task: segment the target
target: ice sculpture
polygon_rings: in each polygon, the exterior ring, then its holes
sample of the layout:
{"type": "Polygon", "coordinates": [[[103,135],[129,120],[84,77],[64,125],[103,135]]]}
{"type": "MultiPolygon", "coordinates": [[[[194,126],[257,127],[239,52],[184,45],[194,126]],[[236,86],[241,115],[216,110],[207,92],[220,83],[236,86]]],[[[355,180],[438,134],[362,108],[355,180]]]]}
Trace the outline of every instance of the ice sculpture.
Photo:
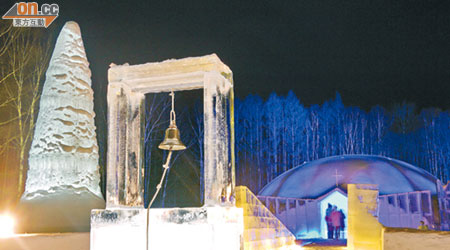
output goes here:
{"type": "Polygon", "coordinates": [[[199,89],[204,91],[204,155],[205,206],[196,208],[149,209],[149,249],[240,249],[243,230],[243,210],[235,206],[234,194],[234,147],[233,94],[232,71],[214,54],[207,56],[164,61],[160,63],[150,63],[139,65],[112,66],[108,73],[108,132],[107,181],[107,206],[105,210],[93,210],[91,217],[91,250],[120,249],[131,246],[142,250],[146,248],[146,213],[143,207],[143,159],[142,152],[143,142],[141,133],[143,118],[143,103],[146,93],[152,93],[199,89]]]}
{"type": "Polygon", "coordinates": [[[67,22],[62,29],[56,43],[46,74],[34,136],[29,154],[29,167],[25,190],[21,200],[21,207],[34,225],[28,225],[23,231],[87,231],[89,227],[89,209],[105,207],[99,186],[98,157],[98,149],[94,122],[93,97],[93,92],[91,88],[91,73],[86,56],[79,26],[74,22],[67,22]],[[39,218],[34,218],[38,212],[40,218],[48,215],[47,221],[36,222],[39,218]],[[64,211],[60,208],[69,209],[64,211]]]}
{"type": "Polygon", "coordinates": [[[108,124],[107,189],[107,207],[143,207],[143,184],[142,151],[143,143],[141,133],[143,118],[143,102],[145,93],[153,93],[185,90],[204,89],[205,153],[205,204],[211,206],[230,201],[234,185],[234,146],[232,134],[234,126],[233,115],[233,107],[232,74],[230,69],[214,54],[208,56],[175,60],[169,60],[159,63],[150,63],[139,65],[131,65],[113,66],[108,73],[109,82],[108,89],[108,124]],[[228,127],[228,119],[230,119],[230,127],[228,127]]]}

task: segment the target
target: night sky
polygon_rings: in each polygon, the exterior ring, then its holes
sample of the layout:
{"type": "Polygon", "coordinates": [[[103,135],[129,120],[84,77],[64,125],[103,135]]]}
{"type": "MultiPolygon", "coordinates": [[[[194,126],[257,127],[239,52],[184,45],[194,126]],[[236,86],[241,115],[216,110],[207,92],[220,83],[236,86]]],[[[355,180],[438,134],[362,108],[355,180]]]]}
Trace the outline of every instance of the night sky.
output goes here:
{"type": "MultiPolygon", "coordinates": [[[[264,1],[142,1],[133,4],[129,1],[53,1],[60,5],[60,15],[49,29],[56,36],[65,21],[74,20],[80,25],[93,76],[93,85],[96,97],[103,96],[107,80],[107,70],[111,62],[118,64],[128,63],[135,64],[216,53],[234,72],[235,90],[239,98],[255,92],[265,98],[272,92],[284,95],[292,89],[305,105],[320,104],[334,97],[336,91],[340,92],[345,105],[358,106],[367,109],[378,104],[388,108],[403,101],[415,103],[419,108],[437,107],[450,109],[450,1],[435,1],[425,0],[407,1],[393,0],[389,1],[371,0],[337,1],[326,0],[264,1]]],[[[4,13],[13,5],[2,3],[4,13]]]]}

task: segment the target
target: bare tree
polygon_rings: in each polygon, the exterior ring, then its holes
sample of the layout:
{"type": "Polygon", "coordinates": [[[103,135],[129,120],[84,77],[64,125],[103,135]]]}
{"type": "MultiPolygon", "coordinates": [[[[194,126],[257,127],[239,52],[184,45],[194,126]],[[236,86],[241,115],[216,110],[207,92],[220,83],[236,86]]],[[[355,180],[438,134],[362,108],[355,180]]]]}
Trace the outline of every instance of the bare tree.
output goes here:
{"type": "Polygon", "coordinates": [[[16,154],[17,161],[18,181],[17,197],[19,197],[23,191],[27,162],[27,154],[33,135],[37,108],[40,95],[40,88],[49,59],[50,40],[46,38],[44,33],[41,29],[25,28],[16,28],[9,26],[1,31],[0,38],[2,46],[0,50],[1,71],[0,69],[1,93],[0,111],[2,114],[0,121],[0,127],[4,128],[9,127],[11,133],[3,134],[3,142],[1,146],[2,149],[13,148],[16,154]]]}
{"type": "Polygon", "coordinates": [[[202,108],[201,103],[196,103],[193,109],[193,115],[188,116],[189,125],[192,130],[193,138],[192,142],[194,143],[195,147],[193,147],[193,151],[196,156],[195,159],[198,160],[199,170],[197,173],[200,181],[200,190],[199,199],[201,204],[203,204],[204,188],[204,150],[204,128],[203,117],[204,117],[202,108]]]}
{"type": "MultiPolygon", "coordinates": [[[[166,97],[166,94],[164,94],[164,98],[161,94],[153,94],[146,97],[145,125],[144,144],[145,145],[144,152],[145,158],[144,156],[145,164],[144,162],[145,170],[145,190],[150,190],[150,173],[152,158],[152,151],[154,147],[157,140],[157,135],[161,133],[161,130],[163,130],[162,125],[169,122],[164,118],[164,114],[167,114],[170,107],[170,99],[166,97]]],[[[147,203],[149,200],[149,192],[147,192],[146,199],[147,203]]]]}

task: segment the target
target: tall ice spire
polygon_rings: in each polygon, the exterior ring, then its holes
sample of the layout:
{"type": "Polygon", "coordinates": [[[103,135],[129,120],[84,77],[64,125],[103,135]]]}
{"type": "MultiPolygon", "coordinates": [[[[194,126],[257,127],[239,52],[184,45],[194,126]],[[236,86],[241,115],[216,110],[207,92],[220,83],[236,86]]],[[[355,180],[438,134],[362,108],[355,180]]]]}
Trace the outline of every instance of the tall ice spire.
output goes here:
{"type": "MultiPolygon", "coordinates": [[[[43,198],[53,200],[70,199],[75,201],[82,196],[84,200],[88,196],[90,201],[103,199],[101,193],[99,184],[100,178],[98,168],[98,148],[94,120],[95,115],[93,107],[93,91],[91,87],[91,74],[78,24],[72,21],[66,23],[59,34],[48,68],[39,107],[39,111],[31,147],[29,153],[29,167],[25,190],[20,202],[30,205],[36,202],[45,205],[48,200],[43,203],[43,198]],[[50,198],[55,195],[59,198],[50,198]]],[[[85,214],[87,221],[89,221],[89,214],[85,214]]]]}
{"type": "Polygon", "coordinates": [[[25,196],[39,190],[48,190],[54,187],[63,186],[70,186],[74,188],[86,188],[93,193],[100,196],[98,164],[98,149],[95,130],[93,103],[93,91],[91,87],[91,74],[78,24],[74,22],[67,22],[60,33],[46,74],[46,79],[40,101],[40,107],[32,144],[29,155],[29,168],[25,196]]]}

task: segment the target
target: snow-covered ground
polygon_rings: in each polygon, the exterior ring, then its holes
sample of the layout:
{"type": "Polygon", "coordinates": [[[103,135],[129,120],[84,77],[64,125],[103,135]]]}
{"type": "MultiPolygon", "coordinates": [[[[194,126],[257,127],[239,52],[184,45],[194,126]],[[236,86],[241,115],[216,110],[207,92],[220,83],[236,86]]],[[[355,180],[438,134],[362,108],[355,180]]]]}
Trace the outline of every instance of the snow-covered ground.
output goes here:
{"type": "Polygon", "coordinates": [[[444,231],[418,230],[401,228],[386,228],[384,232],[383,245],[385,250],[398,250],[402,249],[415,250],[429,249],[438,250],[446,250],[450,249],[450,232],[444,231]]]}
{"type": "Polygon", "coordinates": [[[75,189],[71,187],[55,187],[50,190],[32,193],[32,196],[23,197],[15,215],[18,227],[16,232],[38,233],[69,232],[89,232],[90,220],[90,212],[92,209],[105,207],[105,203],[103,199],[92,193],[86,188],[81,188],[75,189]]]}
{"type": "Polygon", "coordinates": [[[74,233],[52,234],[18,234],[12,237],[6,238],[0,238],[0,250],[66,250],[89,250],[89,233],[87,232],[85,233],[74,233]]]}

